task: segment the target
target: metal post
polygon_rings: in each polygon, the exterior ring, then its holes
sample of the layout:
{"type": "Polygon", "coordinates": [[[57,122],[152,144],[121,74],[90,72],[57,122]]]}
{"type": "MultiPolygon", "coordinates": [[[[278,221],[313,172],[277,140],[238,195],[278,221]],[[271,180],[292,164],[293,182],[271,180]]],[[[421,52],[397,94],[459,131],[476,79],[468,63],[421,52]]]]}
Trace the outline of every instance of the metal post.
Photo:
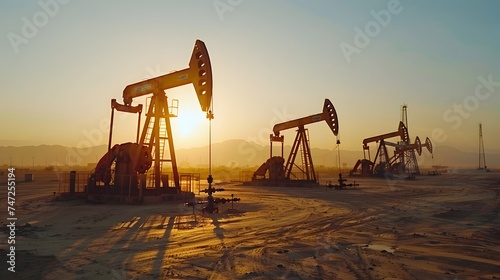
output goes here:
{"type": "MultiPolygon", "coordinates": [[[[110,128],[108,144],[108,153],[111,149],[112,135],[113,130],[114,114],[114,108],[112,104],[111,118],[110,121],[110,128]]],[[[116,99],[113,99],[112,102],[113,105],[113,101],[116,101],[116,99]]]]}
{"type": "Polygon", "coordinates": [[[339,174],[343,173],[342,172],[341,167],[340,150],[340,141],[338,138],[336,143],[337,145],[338,158],[339,174]]]}
{"type": "Polygon", "coordinates": [[[282,137],[281,141],[282,139],[281,144],[281,156],[283,159],[284,155],[284,140],[282,137]]]}
{"type": "Polygon", "coordinates": [[[207,194],[208,194],[207,200],[208,202],[207,209],[209,213],[213,213],[215,208],[214,204],[214,199],[212,195],[212,194],[214,190],[212,187],[213,178],[211,173],[212,169],[212,160],[211,155],[212,157],[211,146],[211,119],[212,121],[211,114],[211,110],[208,111],[210,112],[206,115],[209,115],[209,166],[209,174],[207,178],[208,186],[208,190],[207,194]]]}
{"type": "Polygon", "coordinates": [[[273,148],[272,141],[273,143],[272,138],[272,134],[270,137],[270,157],[268,158],[272,158],[273,154],[272,153],[272,146],[273,148]]]}
{"type": "Polygon", "coordinates": [[[140,142],[139,141],[140,125],[141,123],[140,122],[141,118],[142,110],[138,112],[138,123],[137,128],[136,143],[140,142]]]}

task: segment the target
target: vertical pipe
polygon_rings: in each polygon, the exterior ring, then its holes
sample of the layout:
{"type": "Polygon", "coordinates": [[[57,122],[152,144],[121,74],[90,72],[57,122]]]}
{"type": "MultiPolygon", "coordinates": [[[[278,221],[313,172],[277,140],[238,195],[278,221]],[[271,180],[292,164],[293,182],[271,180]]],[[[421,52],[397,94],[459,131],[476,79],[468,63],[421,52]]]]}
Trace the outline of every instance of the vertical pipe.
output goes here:
{"type": "Polygon", "coordinates": [[[272,137],[270,134],[270,157],[268,158],[272,158],[272,137]]]}
{"type": "Polygon", "coordinates": [[[137,128],[136,143],[139,143],[139,139],[140,127],[140,123],[142,111],[142,108],[138,113],[138,121],[137,128]]]}
{"type": "Polygon", "coordinates": [[[281,141],[281,156],[283,159],[284,155],[284,139],[282,135],[281,138],[282,136],[281,141]]]}
{"type": "MultiPolygon", "coordinates": [[[[273,157],[273,138],[272,134],[270,135],[269,136],[269,162],[271,162],[271,158],[273,157]]],[[[269,167],[269,179],[271,179],[271,177],[274,171],[273,169],[274,165],[270,164],[269,167]]],[[[264,178],[266,178],[266,174],[264,171],[264,178]]]]}
{"type": "Polygon", "coordinates": [[[337,144],[338,160],[339,174],[341,174],[342,173],[341,166],[340,149],[340,140],[337,139],[337,144]]]}
{"type": "Polygon", "coordinates": [[[112,135],[113,128],[114,116],[114,110],[113,101],[116,101],[116,99],[112,99],[112,106],[110,125],[109,139],[108,142],[108,153],[111,149],[112,135]]]}

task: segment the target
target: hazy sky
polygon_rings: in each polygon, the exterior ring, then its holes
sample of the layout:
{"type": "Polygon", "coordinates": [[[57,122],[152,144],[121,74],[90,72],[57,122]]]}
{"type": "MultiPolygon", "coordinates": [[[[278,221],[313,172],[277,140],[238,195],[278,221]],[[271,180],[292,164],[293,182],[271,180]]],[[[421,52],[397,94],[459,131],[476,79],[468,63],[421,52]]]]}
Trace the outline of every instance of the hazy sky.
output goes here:
{"type": "MultiPolygon", "coordinates": [[[[321,112],[323,99],[330,98],[338,112],[343,149],[360,150],[364,138],[397,130],[401,104],[408,104],[410,136],[430,137],[436,145],[450,145],[466,151],[477,151],[478,122],[482,122],[486,148],[500,150],[500,31],[500,1],[411,1],[407,0],[359,1],[259,1],[237,0],[195,1],[41,1],[0,1],[0,54],[1,60],[0,145],[62,144],[70,146],[107,143],[106,121],[110,118],[110,100],[115,98],[121,102],[122,91],[126,85],[151,77],[186,68],[196,39],[204,40],[210,55],[214,78],[214,99],[213,142],[239,138],[267,145],[272,126],[276,123],[321,112]]],[[[192,86],[188,85],[167,92],[169,99],[179,99],[179,117],[173,120],[175,148],[207,145],[208,123],[200,108],[192,86]]],[[[136,118],[118,113],[116,121],[114,144],[135,140],[136,118]]],[[[324,122],[309,126],[312,147],[333,148],[336,139],[324,122]]],[[[294,135],[293,129],[285,134],[285,142],[291,145],[294,135]]]]}

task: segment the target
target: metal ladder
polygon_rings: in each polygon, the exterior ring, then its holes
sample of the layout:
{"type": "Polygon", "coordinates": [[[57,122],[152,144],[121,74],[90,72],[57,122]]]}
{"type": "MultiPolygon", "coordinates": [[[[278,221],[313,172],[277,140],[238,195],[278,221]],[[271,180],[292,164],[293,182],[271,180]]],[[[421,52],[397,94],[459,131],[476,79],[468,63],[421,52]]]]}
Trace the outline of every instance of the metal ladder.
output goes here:
{"type": "MultiPolygon", "coordinates": [[[[161,172],[164,161],[170,161],[164,159],[164,152],[167,139],[168,140],[166,127],[165,118],[159,118],[159,138],[154,141],[158,141],[159,145],[160,155],[159,163],[160,167],[159,168],[161,172]]],[[[151,147],[151,152],[153,159],[153,168],[151,168],[152,172],[148,174],[149,183],[150,187],[155,185],[155,170],[154,165],[156,152],[154,143],[150,143],[154,146],[151,147]]],[[[152,135],[153,130],[155,121],[155,116],[151,117],[151,118],[147,128],[144,144],[149,146],[152,135]]]]}
{"type": "Polygon", "coordinates": [[[305,129],[304,132],[305,139],[302,139],[303,143],[299,146],[302,162],[302,168],[303,174],[310,174],[308,173],[312,171],[312,168],[310,160],[310,150],[306,149],[303,148],[306,147],[310,147],[309,136],[308,129],[305,129]]]}

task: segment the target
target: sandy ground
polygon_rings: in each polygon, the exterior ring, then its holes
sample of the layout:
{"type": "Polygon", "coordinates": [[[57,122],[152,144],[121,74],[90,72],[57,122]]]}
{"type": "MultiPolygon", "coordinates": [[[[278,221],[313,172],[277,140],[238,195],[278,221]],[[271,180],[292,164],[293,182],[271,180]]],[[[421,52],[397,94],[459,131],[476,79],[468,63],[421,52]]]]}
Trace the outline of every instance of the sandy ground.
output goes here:
{"type": "MultiPolygon", "coordinates": [[[[0,279],[351,279],[500,279],[500,200],[493,188],[500,188],[500,173],[466,174],[444,174],[440,176],[419,176],[415,181],[374,179],[355,179],[361,186],[351,189],[254,187],[235,184],[225,185],[226,191],[217,193],[215,197],[229,197],[232,193],[241,199],[231,212],[231,204],[220,205],[220,214],[202,214],[200,205],[194,214],[180,203],[149,205],[87,204],[82,201],[52,201],[52,192],[58,189],[58,182],[18,183],[16,196],[17,224],[19,228],[16,234],[16,274],[7,271],[7,250],[6,211],[1,211],[0,253],[3,259],[0,271],[0,279]]],[[[6,206],[6,185],[2,184],[0,192],[0,205],[6,206]]]]}

